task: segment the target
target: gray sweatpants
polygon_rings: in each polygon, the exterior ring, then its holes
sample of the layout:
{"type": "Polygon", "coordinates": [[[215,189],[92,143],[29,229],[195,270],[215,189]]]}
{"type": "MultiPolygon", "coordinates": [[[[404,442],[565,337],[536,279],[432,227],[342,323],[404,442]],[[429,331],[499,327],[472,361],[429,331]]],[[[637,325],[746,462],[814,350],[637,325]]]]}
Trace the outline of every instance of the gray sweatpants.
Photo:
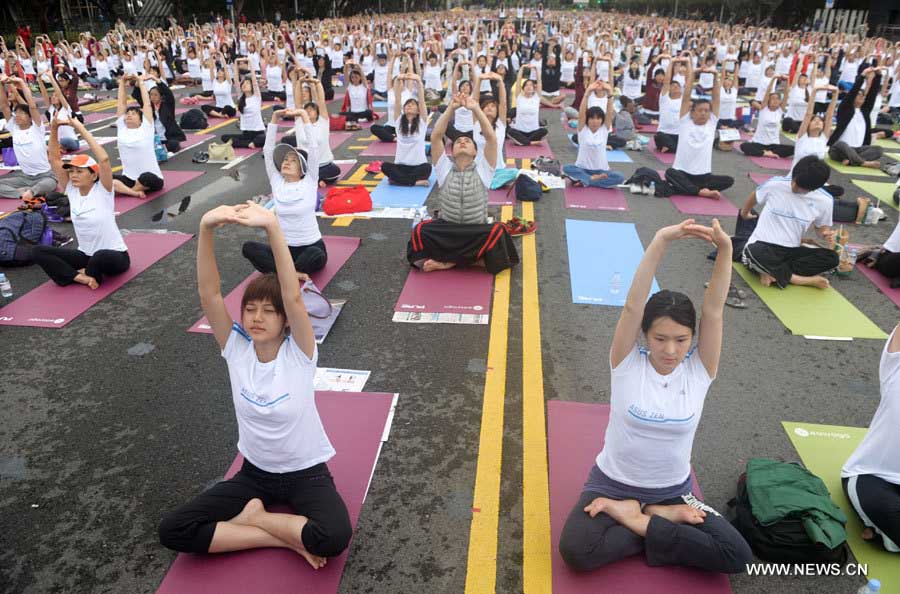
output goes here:
{"type": "MultiPolygon", "coordinates": [[[[589,571],[643,552],[649,566],[677,565],[693,567],[718,573],[739,573],[745,571],[746,564],[752,562],[752,551],[742,536],[729,522],[710,507],[704,505],[702,509],[707,512],[704,522],[696,525],[676,524],[658,515],[651,516],[645,538],[639,536],[603,512],[592,518],[583,509],[600,495],[584,491],[569,515],[560,537],[559,552],[568,566],[577,571],[589,571]]],[[[662,501],[659,505],[674,505],[688,503],[698,508],[702,504],[692,496],[688,496],[662,501]]]]}
{"type": "Polygon", "coordinates": [[[36,196],[45,196],[46,194],[55,190],[57,186],[57,180],[55,176],[52,172],[36,175],[27,175],[20,170],[8,173],[0,177],[0,197],[16,199],[20,198],[23,193],[29,190],[36,196]]]}
{"type": "Polygon", "coordinates": [[[829,156],[833,161],[841,162],[848,159],[851,166],[860,166],[867,161],[877,161],[881,159],[883,155],[883,150],[881,147],[868,145],[855,148],[851,147],[845,142],[839,141],[829,148],[829,156]]]}

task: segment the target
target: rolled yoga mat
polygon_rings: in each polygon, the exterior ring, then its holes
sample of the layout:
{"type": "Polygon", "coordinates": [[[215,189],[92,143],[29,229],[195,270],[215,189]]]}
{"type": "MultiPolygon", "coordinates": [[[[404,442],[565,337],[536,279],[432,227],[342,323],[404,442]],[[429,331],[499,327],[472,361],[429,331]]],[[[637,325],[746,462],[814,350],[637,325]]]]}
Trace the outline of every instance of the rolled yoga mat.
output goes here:
{"type": "Polygon", "coordinates": [[[615,188],[608,189],[589,187],[577,187],[569,185],[565,188],[565,207],[589,210],[601,210],[624,211],[629,210],[624,193],[621,189],[615,188]]]}
{"type": "MultiPolygon", "coordinates": [[[[315,570],[296,552],[286,549],[267,548],[213,555],[178,554],[160,585],[157,594],[244,594],[255,593],[278,594],[332,594],[337,592],[350,549],[329,560],[323,568],[315,570]]],[[[382,444],[386,440],[394,395],[386,393],[316,392],[316,404],[325,430],[337,453],[327,463],[337,489],[345,503],[355,530],[382,444]]],[[[225,479],[231,478],[239,469],[244,459],[239,454],[225,474],[225,479]]],[[[289,507],[274,506],[275,511],[294,513],[289,507]]]]}
{"type": "MultiPolygon", "coordinates": [[[[553,594],[611,593],[648,594],[674,593],[707,594],[724,594],[732,592],[727,576],[684,567],[649,567],[643,555],[636,555],[590,572],[575,572],[568,568],[559,553],[558,543],[568,515],[580,496],[585,481],[598,453],[602,448],[610,411],[609,405],[550,400],[547,404],[548,426],[548,446],[553,594]]],[[[703,497],[694,476],[697,497],[703,497]]]]}
{"type": "Polygon", "coordinates": [[[412,266],[394,309],[394,321],[420,323],[449,323],[488,324],[493,283],[493,275],[482,269],[451,269],[426,273],[412,266]]]}
{"type": "Polygon", "coordinates": [[[860,538],[863,527],[859,517],[853,509],[842,488],[840,474],[841,468],[865,436],[867,429],[861,428],[788,422],[782,422],[789,438],[807,469],[822,479],[829,491],[832,499],[844,512],[848,518],[846,529],[848,543],[857,563],[869,565],[866,578],[877,578],[882,582],[881,594],[900,594],[900,564],[897,553],[888,553],[881,545],[879,536],[871,543],[860,538]]]}
{"type": "MultiPolygon", "coordinates": [[[[566,219],[566,231],[572,299],[574,303],[624,306],[635,272],[645,252],[634,224],[575,220],[566,219]]],[[[650,293],[659,292],[659,286],[654,278],[650,293]]]]}
{"type": "MultiPolygon", "coordinates": [[[[326,267],[309,276],[319,289],[323,290],[340,269],[358,248],[361,240],[355,237],[323,236],[328,256],[326,267]]],[[[233,320],[240,320],[241,299],[246,288],[252,280],[260,276],[260,272],[254,272],[231,291],[224,299],[226,307],[233,320]]],[[[188,332],[212,334],[207,318],[204,316],[188,329],[188,332]]]]}
{"type": "Polygon", "coordinates": [[[129,281],[191,239],[194,235],[181,233],[131,233],[123,236],[130,256],[130,268],[122,274],[105,278],[99,288],[94,290],[79,284],[61,287],[49,280],[0,309],[0,325],[54,328],[62,328],[100,301],[120,288],[129,281]]]}

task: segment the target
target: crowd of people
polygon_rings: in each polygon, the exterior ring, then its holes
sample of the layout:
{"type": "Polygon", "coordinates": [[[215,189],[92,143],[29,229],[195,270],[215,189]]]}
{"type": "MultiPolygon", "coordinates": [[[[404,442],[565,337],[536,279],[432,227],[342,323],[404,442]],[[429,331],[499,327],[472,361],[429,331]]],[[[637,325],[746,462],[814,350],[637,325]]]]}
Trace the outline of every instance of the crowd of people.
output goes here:
{"type": "MultiPolygon", "coordinates": [[[[643,254],[610,346],[611,415],[603,446],[562,532],[558,550],[573,569],[588,571],[642,551],[651,565],[681,565],[726,573],[741,572],[753,556],[741,533],[697,497],[690,471],[691,449],[708,389],[719,372],[724,307],[730,293],[732,260],[742,260],[766,286],[830,286],[826,274],[838,267],[834,221],[860,222],[868,200],[841,198],[847,190],[831,182],[828,163],[900,174],[875,139],[890,138],[900,119],[900,44],[839,33],[808,33],[609,13],[557,13],[520,6],[489,13],[445,13],[250,24],[221,23],[146,30],[117,29],[70,43],[39,35],[0,49],[0,110],[19,169],[0,177],[0,196],[29,203],[59,189],[68,199],[77,248],[45,246],[34,249],[34,260],[57,285],[81,284],[93,290],[130,267],[129,253],[116,222],[115,195],[142,198],[166,188],[157,152],[177,153],[186,137],[175,114],[174,85],[187,86],[209,119],[237,119],[238,131],[220,135],[235,148],[261,148],[275,208],[268,210],[251,201],[210,209],[201,221],[197,258],[199,298],[229,370],[244,466],[234,478],[216,485],[161,520],[161,543],[179,552],[214,553],[261,547],[292,548],[317,569],[348,546],[351,530],[347,510],[326,466],[334,452],[315,409],[313,381],[318,352],[298,284],[326,265],[329,256],[316,219],[317,193],[340,178],[330,143],[331,130],[357,130],[365,120],[379,141],[396,143],[395,155],[380,171],[395,186],[438,186],[430,204],[437,216],[414,227],[407,254],[410,264],[430,273],[468,265],[498,273],[519,262],[509,227],[489,220],[488,193],[505,168],[508,147],[541,145],[548,135],[547,109],[561,108],[578,156],[561,170],[572,186],[604,189],[625,186],[626,174],[609,163],[611,150],[642,150],[642,128],[659,154],[675,155],[655,190],[721,201],[735,178],[714,168],[713,151],[738,148],[726,131],[747,134],[739,149],[746,156],[791,159],[788,174],[766,180],[749,196],[738,214],[748,233],[738,245],[715,219],[709,227],[690,220],[660,229],[643,254]],[[698,321],[692,301],[678,291],[650,292],[655,271],[670,244],[692,238],[715,244],[717,255],[698,321]],[[229,224],[264,229],[268,241],[245,242],[242,255],[262,274],[246,288],[238,321],[225,310],[214,247],[216,230],[229,224]],[[110,157],[84,123],[80,99],[117,90],[115,145],[122,170],[114,175],[110,157]],[[266,508],[281,501],[292,506],[296,514],[270,513],[266,508]],[[292,133],[278,141],[280,121],[294,121],[292,133]],[[810,229],[826,244],[808,247],[810,229]],[[278,102],[266,123],[265,102],[278,102]]],[[[884,453],[898,451],[900,338],[895,329],[885,346],[880,369],[882,402],[863,443],[843,468],[845,487],[870,539],[877,538],[888,551],[900,552],[900,457],[884,453]]],[[[859,257],[890,279],[900,279],[900,227],[881,245],[868,248],[859,257]]]]}

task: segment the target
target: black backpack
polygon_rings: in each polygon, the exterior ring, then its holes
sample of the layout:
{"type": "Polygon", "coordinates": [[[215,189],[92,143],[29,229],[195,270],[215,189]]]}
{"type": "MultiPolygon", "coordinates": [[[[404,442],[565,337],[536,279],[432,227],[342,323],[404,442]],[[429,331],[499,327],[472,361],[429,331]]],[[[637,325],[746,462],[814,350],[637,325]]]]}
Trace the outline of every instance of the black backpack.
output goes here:
{"type": "Polygon", "coordinates": [[[520,175],[516,178],[514,186],[516,199],[522,201],[534,201],[539,200],[543,192],[541,184],[533,179],[525,175],[520,175]]]}
{"type": "Polygon", "coordinates": [[[208,121],[206,116],[202,110],[197,108],[193,108],[182,114],[179,123],[181,128],[187,130],[197,130],[206,129],[208,126],[208,121]]]}
{"type": "Polygon", "coordinates": [[[28,210],[17,210],[0,217],[0,266],[26,266],[33,263],[32,250],[35,245],[52,243],[52,233],[48,225],[47,219],[43,212],[28,210]]]}
{"type": "Polygon", "coordinates": [[[759,524],[753,515],[746,487],[746,473],[742,473],[738,481],[736,497],[728,502],[730,521],[749,544],[757,557],[761,560],[782,563],[815,563],[824,564],[833,563],[846,564],[847,552],[845,543],[833,549],[829,549],[820,543],[813,542],[809,537],[800,518],[787,518],[770,525],[759,524]]]}

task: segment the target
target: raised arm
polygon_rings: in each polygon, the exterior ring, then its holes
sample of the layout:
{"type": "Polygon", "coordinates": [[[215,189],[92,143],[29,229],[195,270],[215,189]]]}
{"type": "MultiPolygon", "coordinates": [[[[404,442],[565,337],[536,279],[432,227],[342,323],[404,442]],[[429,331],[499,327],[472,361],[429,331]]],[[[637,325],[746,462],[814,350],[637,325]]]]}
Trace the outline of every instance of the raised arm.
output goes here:
{"type": "Polygon", "coordinates": [[[679,58],[670,58],[668,67],[666,70],[663,83],[660,90],[660,96],[668,96],[670,88],[670,84],[672,79],[674,68],[675,63],[679,58]]]}
{"type": "MultiPolygon", "coordinates": [[[[407,77],[406,73],[401,73],[393,80],[394,100],[394,108],[393,112],[395,118],[399,118],[403,116],[402,107],[402,92],[403,86],[407,77]]],[[[393,125],[393,122],[389,122],[389,125],[393,125]]]]}
{"type": "MultiPolygon", "coordinates": [[[[110,158],[106,150],[97,141],[85,125],[75,118],[71,118],[68,123],[72,126],[87,143],[90,150],[99,166],[99,181],[106,190],[111,192],[113,189],[113,176],[110,162],[110,158]]],[[[55,134],[51,134],[51,138],[58,136],[55,134]]]]}
{"type": "Polygon", "coordinates": [[[444,153],[444,138],[448,125],[456,110],[460,105],[461,96],[456,93],[452,98],[447,108],[435,124],[430,138],[432,163],[436,165],[444,153]]]}
{"type": "MultiPolygon", "coordinates": [[[[319,118],[324,117],[327,121],[330,117],[329,115],[324,88],[320,79],[314,78],[313,80],[315,84],[316,94],[316,101],[319,111],[319,118]]],[[[295,87],[295,97],[300,97],[299,90],[300,92],[300,86],[298,83],[295,87]]]]}
{"type": "Polygon", "coordinates": [[[732,240],[722,229],[717,219],[713,219],[711,239],[717,248],[717,255],[713,268],[712,275],[705,293],[701,308],[701,314],[697,347],[700,359],[712,379],[716,377],[721,352],[723,328],[724,308],[730,287],[732,271],[732,240]]]}
{"type": "Polygon", "coordinates": [[[141,106],[144,120],[152,124],[154,122],[153,107],[150,101],[148,92],[144,82],[147,78],[151,78],[149,74],[145,73],[145,74],[137,78],[135,83],[140,92],[142,105],[141,106]]]}
{"type": "Polygon", "coordinates": [[[132,75],[126,75],[119,77],[119,84],[117,102],[117,117],[123,117],[127,108],[127,97],[128,97],[125,86],[127,81],[136,78],[132,75]]]}
{"type": "Polygon", "coordinates": [[[722,82],[722,77],[726,75],[723,71],[721,76],[713,67],[710,71],[714,78],[714,85],[712,91],[711,111],[718,119],[720,110],[720,105],[722,82]]]}
{"type": "Polygon", "coordinates": [[[39,126],[43,126],[43,117],[38,109],[31,92],[31,89],[25,81],[19,78],[15,79],[21,95],[26,104],[28,105],[30,116],[34,125],[39,126]]]}
{"type": "Polygon", "coordinates": [[[212,330],[220,349],[224,349],[232,329],[233,321],[225,305],[221,292],[221,282],[214,251],[214,235],[215,229],[229,223],[237,222],[235,207],[228,205],[222,205],[205,213],[201,219],[198,239],[197,260],[197,275],[198,291],[202,308],[212,330]]]}
{"type": "Polygon", "coordinates": [[[834,113],[835,113],[838,99],[838,88],[830,85],[827,88],[832,91],[832,95],[824,120],[824,125],[823,134],[829,138],[832,132],[834,113]]]}
{"type": "Polygon", "coordinates": [[[601,83],[602,88],[606,89],[607,95],[607,103],[605,115],[604,124],[609,131],[612,131],[614,125],[615,111],[614,103],[615,99],[613,88],[609,85],[605,83],[601,83]]]}
{"type": "MultiPolygon", "coordinates": [[[[471,110],[475,118],[480,124],[482,134],[485,139],[485,145],[483,149],[484,158],[492,169],[496,167],[497,153],[497,139],[494,128],[491,125],[487,117],[482,110],[478,100],[470,94],[466,100],[466,107],[471,110]]],[[[432,151],[434,150],[432,145],[432,151]]]]}
{"type": "Polygon", "coordinates": [[[680,59],[686,63],[687,71],[685,77],[685,83],[683,86],[680,111],[680,116],[683,117],[691,110],[692,92],[694,84],[693,76],[694,77],[693,67],[690,58],[685,59],[680,59]]]}
{"type": "Polygon", "coordinates": [[[48,159],[52,170],[58,182],[58,184],[64,191],[68,185],[68,172],[63,166],[59,141],[58,136],[58,128],[62,123],[56,115],[51,122],[51,132],[49,136],[48,149],[48,159]]]}

